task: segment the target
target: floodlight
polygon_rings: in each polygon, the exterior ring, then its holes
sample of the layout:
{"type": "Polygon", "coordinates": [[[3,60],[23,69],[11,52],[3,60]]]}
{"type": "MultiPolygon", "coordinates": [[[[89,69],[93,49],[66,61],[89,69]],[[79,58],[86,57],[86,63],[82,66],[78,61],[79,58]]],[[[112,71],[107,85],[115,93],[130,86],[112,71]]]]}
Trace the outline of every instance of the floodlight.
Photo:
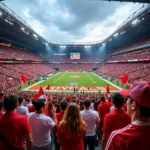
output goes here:
{"type": "Polygon", "coordinates": [[[62,48],[66,48],[66,46],[65,45],[61,45],[58,47],[62,48]]]}
{"type": "Polygon", "coordinates": [[[115,33],[114,36],[115,37],[119,35],[118,33],[115,33]]]}
{"type": "Polygon", "coordinates": [[[83,47],[87,48],[91,48],[91,45],[86,45],[83,47]]]}

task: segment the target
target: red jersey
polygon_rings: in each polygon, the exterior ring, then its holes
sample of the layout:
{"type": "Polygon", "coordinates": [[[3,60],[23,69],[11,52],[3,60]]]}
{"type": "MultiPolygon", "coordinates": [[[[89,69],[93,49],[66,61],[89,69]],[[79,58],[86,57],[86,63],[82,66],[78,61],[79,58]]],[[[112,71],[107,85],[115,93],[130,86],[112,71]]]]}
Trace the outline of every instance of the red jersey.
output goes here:
{"type": "Polygon", "coordinates": [[[48,116],[52,118],[52,110],[47,107],[49,106],[46,106],[45,111],[46,116],[48,116]]]}
{"type": "MultiPolygon", "coordinates": [[[[23,137],[31,132],[31,130],[27,117],[10,112],[8,112],[4,114],[0,119],[0,134],[4,136],[7,140],[10,146],[15,147],[15,148],[20,150],[24,150],[24,148],[23,137]]],[[[0,150],[9,150],[4,142],[0,138],[0,150]]]]}
{"type": "Polygon", "coordinates": [[[105,150],[149,150],[150,148],[150,123],[144,124],[146,123],[132,122],[134,123],[130,124],[124,128],[119,130],[112,132],[107,142],[107,144],[105,150]]]}
{"type": "Polygon", "coordinates": [[[35,109],[33,105],[28,108],[29,113],[34,112],[35,112],[35,109]]]}
{"type": "Polygon", "coordinates": [[[0,112],[0,118],[4,115],[2,114],[4,113],[0,112]]]}
{"type": "Polygon", "coordinates": [[[84,126],[82,133],[81,131],[79,135],[74,137],[69,135],[66,128],[64,127],[59,126],[58,129],[57,133],[56,135],[58,139],[62,142],[61,149],[62,150],[84,150],[83,138],[85,137],[86,131],[86,126],[84,126]]]}
{"type": "Polygon", "coordinates": [[[126,112],[124,108],[123,107],[120,109],[114,109],[112,112],[105,115],[103,127],[102,129],[103,133],[108,134],[106,135],[110,135],[112,131],[123,128],[124,127],[131,123],[131,119],[130,115],[126,112]]]}
{"type": "Polygon", "coordinates": [[[62,112],[56,113],[57,122],[58,126],[59,124],[62,120],[65,112],[63,110],[62,112]]]}
{"type": "Polygon", "coordinates": [[[107,102],[103,102],[99,104],[98,107],[98,112],[100,117],[100,121],[104,121],[104,118],[106,114],[110,112],[110,110],[109,106],[110,106],[107,102]]]}

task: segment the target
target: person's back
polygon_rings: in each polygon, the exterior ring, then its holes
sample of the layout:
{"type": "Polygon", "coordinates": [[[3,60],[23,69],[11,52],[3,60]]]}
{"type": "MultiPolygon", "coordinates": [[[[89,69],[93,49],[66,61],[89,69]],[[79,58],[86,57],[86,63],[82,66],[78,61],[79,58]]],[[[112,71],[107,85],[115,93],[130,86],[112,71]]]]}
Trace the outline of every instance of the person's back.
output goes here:
{"type": "Polygon", "coordinates": [[[117,150],[115,149],[124,150],[149,150],[150,148],[150,105],[149,101],[150,95],[150,83],[146,82],[137,82],[128,90],[123,90],[119,93],[122,94],[124,96],[128,97],[127,104],[127,112],[129,112],[131,116],[132,123],[125,127],[119,130],[112,132],[107,142],[107,144],[105,150],[117,150]]]}
{"type": "Polygon", "coordinates": [[[90,109],[91,101],[87,99],[88,100],[84,100],[84,110],[80,112],[82,118],[85,122],[87,127],[86,128],[86,134],[84,140],[84,146],[85,150],[86,150],[86,149],[88,146],[90,150],[94,150],[95,149],[96,135],[96,130],[100,129],[99,128],[100,121],[99,116],[97,112],[90,109]]]}
{"type": "Polygon", "coordinates": [[[81,118],[79,108],[76,103],[70,103],[67,109],[62,121],[60,123],[58,127],[57,135],[56,133],[58,143],[61,145],[61,150],[84,150],[83,138],[84,138],[86,131],[86,127],[84,122],[81,118]]]}
{"type": "MultiPolygon", "coordinates": [[[[103,127],[102,129],[104,137],[103,135],[102,146],[103,145],[103,141],[105,138],[106,142],[105,140],[106,143],[107,139],[111,133],[112,131],[120,129],[126,126],[131,123],[131,119],[130,115],[126,112],[123,106],[124,102],[124,98],[120,93],[116,93],[112,95],[112,101],[114,106],[114,110],[112,112],[105,115],[103,127]]],[[[102,149],[104,149],[103,146],[102,147],[102,149]]]]}
{"type": "Polygon", "coordinates": [[[37,100],[34,104],[34,105],[36,112],[33,112],[29,114],[29,122],[31,126],[32,130],[33,145],[32,150],[40,149],[38,150],[45,148],[45,150],[47,150],[51,149],[51,138],[50,129],[52,129],[53,128],[55,124],[50,117],[47,116],[43,114],[45,111],[45,104],[43,100],[37,100]]]}
{"type": "Polygon", "coordinates": [[[28,108],[24,106],[23,105],[23,99],[24,98],[20,97],[18,98],[19,104],[19,105],[16,111],[17,114],[26,116],[27,118],[29,114],[28,108]]]}
{"type": "Polygon", "coordinates": [[[97,112],[90,109],[88,110],[84,110],[80,112],[82,119],[86,122],[87,128],[86,126],[87,133],[86,131],[86,136],[88,136],[92,134],[93,135],[95,135],[96,125],[97,122],[99,122],[99,117],[97,112]]]}
{"type": "Polygon", "coordinates": [[[43,146],[48,144],[51,142],[50,127],[51,129],[54,125],[51,119],[49,119],[51,118],[42,114],[39,114],[35,112],[33,112],[29,114],[29,120],[32,130],[33,145],[40,146],[38,147],[43,146]]]}
{"type": "MultiPolygon", "coordinates": [[[[24,146],[23,141],[22,139],[24,135],[29,134],[27,133],[31,132],[30,126],[28,122],[26,117],[24,116],[19,115],[15,113],[6,113],[1,117],[0,122],[0,134],[4,135],[10,145],[16,148],[18,148],[22,150],[24,150],[24,146]],[[23,127],[26,125],[27,125],[27,128],[23,127]]],[[[4,142],[0,140],[0,150],[5,150],[7,149],[4,142]]]]}
{"type": "Polygon", "coordinates": [[[109,123],[109,127],[110,128],[106,129],[107,130],[107,134],[109,134],[113,131],[124,127],[131,123],[131,119],[130,115],[126,112],[124,108],[120,108],[122,109],[116,109],[114,110],[110,113],[106,114],[104,121],[103,127],[102,131],[103,129],[103,133],[104,133],[105,127],[105,120],[108,126],[109,123]]]}
{"type": "Polygon", "coordinates": [[[119,130],[114,131],[111,135],[106,146],[105,150],[117,150],[115,149],[122,150],[149,150],[150,148],[150,123],[144,124],[145,123],[136,122],[132,122],[134,123],[130,124],[124,128],[119,130]],[[110,144],[111,142],[111,146],[110,144]]]}
{"type": "Polygon", "coordinates": [[[15,110],[18,104],[18,100],[16,96],[12,95],[10,95],[4,99],[4,107],[6,111],[6,112],[0,119],[0,135],[4,137],[2,138],[0,138],[0,150],[9,150],[8,146],[10,146],[16,149],[23,150],[24,150],[24,147],[23,138],[25,138],[27,145],[27,149],[30,150],[31,150],[32,141],[31,138],[31,129],[29,123],[27,119],[27,117],[16,114],[15,110]],[[6,139],[7,143],[7,145],[5,141],[3,139],[5,139],[6,139]]]}
{"type": "Polygon", "coordinates": [[[98,106],[98,111],[100,118],[101,121],[104,121],[104,118],[107,113],[109,113],[109,110],[108,103],[104,101],[102,101],[98,106]]]}

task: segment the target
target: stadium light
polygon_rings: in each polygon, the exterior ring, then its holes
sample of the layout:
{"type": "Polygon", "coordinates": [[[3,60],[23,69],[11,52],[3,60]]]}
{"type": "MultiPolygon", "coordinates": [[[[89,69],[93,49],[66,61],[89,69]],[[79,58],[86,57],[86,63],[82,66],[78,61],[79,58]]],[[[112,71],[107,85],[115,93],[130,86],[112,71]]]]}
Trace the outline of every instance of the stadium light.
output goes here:
{"type": "Polygon", "coordinates": [[[13,22],[10,21],[6,19],[4,20],[11,25],[13,25],[13,22]]]}
{"type": "Polygon", "coordinates": [[[107,44],[105,43],[101,44],[104,46],[107,44]]]}
{"type": "Polygon", "coordinates": [[[119,33],[121,34],[121,35],[125,33],[127,31],[123,31],[119,33]]]}
{"type": "Polygon", "coordinates": [[[119,35],[118,33],[115,33],[114,36],[115,37],[119,35]]]}
{"type": "Polygon", "coordinates": [[[140,22],[140,20],[136,19],[132,22],[132,26],[133,26],[140,22]]]}
{"type": "Polygon", "coordinates": [[[24,31],[26,29],[24,27],[20,27],[22,28],[20,29],[24,31]]]}
{"type": "Polygon", "coordinates": [[[86,45],[83,47],[87,48],[91,48],[91,46],[90,45],[86,45]]]}
{"type": "Polygon", "coordinates": [[[2,12],[0,12],[0,16],[2,16],[2,12]]]}
{"type": "Polygon", "coordinates": [[[66,46],[65,45],[61,45],[58,47],[62,48],[66,48],[66,46]]]}
{"type": "Polygon", "coordinates": [[[113,40],[111,39],[109,39],[109,42],[113,40]]]}

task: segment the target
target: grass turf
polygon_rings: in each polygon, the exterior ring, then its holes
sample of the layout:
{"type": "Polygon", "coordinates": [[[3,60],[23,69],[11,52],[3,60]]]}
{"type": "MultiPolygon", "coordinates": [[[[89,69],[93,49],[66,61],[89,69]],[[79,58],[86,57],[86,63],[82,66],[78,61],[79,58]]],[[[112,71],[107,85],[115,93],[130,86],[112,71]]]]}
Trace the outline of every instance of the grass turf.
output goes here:
{"type": "Polygon", "coordinates": [[[54,76],[45,81],[40,83],[40,84],[37,85],[40,86],[46,86],[50,84],[52,86],[72,86],[70,85],[75,86],[73,85],[89,87],[93,86],[97,86],[101,87],[105,86],[110,85],[110,84],[101,79],[97,76],[92,73],[88,72],[63,72],[58,74],[57,74],[54,76]]]}

